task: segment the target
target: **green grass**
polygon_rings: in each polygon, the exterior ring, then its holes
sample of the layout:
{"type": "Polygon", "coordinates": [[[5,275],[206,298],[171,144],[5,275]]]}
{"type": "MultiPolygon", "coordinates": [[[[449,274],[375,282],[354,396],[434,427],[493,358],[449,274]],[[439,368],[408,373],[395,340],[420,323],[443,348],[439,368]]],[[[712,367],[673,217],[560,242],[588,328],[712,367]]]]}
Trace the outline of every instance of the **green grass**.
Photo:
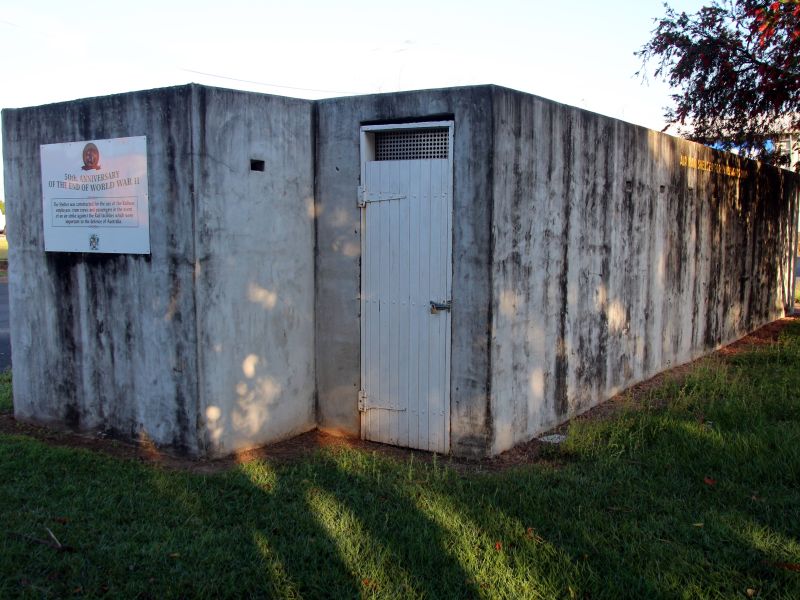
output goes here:
{"type": "Polygon", "coordinates": [[[8,244],[6,236],[2,235],[0,238],[0,261],[8,261],[8,244]]]}
{"type": "Polygon", "coordinates": [[[12,374],[9,367],[7,370],[0,372],[0,412],[9,411],[13,409],[12,401],[11,380],[12,374]]]}
{"type": "Polygon", "coordinates": [[[554,447],[543,462],[495,474],[461,474],[442,461],[397,460],[357,450],[323,450],[312,458],[281,466],[255,461],[224,474],[211,476],[172,472],[84,451],[53,447],[19,436],[0,436],[0,597],[63,597],[75,595],[148,598],[242,596],[272,597],[579,598],[800,598],[800,573],[792,570],[800,559],[800,327],[794,323],[779,344],[725,361],[707,360],[683,382],[671,382],[651,392],[643,406],[630,408],[611,420],[574,422],[564,447],[554,447]],[[66,553],[29,539],[48,539],[46,528],[77,551],[66,553]]]}

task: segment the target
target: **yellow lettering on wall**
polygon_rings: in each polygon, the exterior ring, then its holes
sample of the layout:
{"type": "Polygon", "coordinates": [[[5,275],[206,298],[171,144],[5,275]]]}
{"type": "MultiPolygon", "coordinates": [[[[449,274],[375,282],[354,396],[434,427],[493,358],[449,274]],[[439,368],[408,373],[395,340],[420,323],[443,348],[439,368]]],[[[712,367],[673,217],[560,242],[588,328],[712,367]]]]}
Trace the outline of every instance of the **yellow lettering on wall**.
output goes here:
{"type": "Polygon", "coordinates": [[[747,173],[741,167],[728,165],[685,155],[681,155],[679,161],[680,166],[694,169],[702,171],[715,173],[742,179],[747,177],[747,173]]]}

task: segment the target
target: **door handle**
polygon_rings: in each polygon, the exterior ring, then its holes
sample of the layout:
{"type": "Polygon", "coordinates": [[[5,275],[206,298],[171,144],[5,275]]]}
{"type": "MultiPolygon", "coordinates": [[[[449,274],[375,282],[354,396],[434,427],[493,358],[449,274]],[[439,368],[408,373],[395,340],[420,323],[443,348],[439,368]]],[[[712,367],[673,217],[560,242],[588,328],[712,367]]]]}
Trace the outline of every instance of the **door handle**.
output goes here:
{"type": "Polygon", "coordinates": [[[437,314],[441,311],[450,311],[452,306],[452,301],[447,301],[442,303],[433,301],[430,301],[430,310],[431,314],[437,314]]]}

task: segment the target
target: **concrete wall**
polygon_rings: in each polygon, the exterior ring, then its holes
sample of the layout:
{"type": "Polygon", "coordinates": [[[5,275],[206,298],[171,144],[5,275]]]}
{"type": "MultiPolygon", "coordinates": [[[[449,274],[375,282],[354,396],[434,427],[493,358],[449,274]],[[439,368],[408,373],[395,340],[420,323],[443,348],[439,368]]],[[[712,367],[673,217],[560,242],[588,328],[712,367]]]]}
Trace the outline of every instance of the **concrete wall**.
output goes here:
{"type": "Polygon", "coordinates": [[[492,157],[491,87],[485,86],[324,100],[318,103],[316,208],[317,214],[317,374],[319,426],[358,436],[357,394],[360,383],[360,334],[359,313],[360,215],[356,192],[360,176],[359,129],[362,124],[381,122],[408,122],[439,119],[455,120],[454,177],[453,288],[451,376],[451,447],[454,454],[483,455],[490,449],[491,425],[487,399],[489,392],[489,312],[490,244],[492,157]]]}
{"type": "Polygon", "coordinates": [[[203,87],[197,87],[194,132],[196,211],[195,241],[197,258],[197,315],[201,438],[210,454],[218,455],[271,442],[314,428],[314,263],[312,102],[203,87]],[[264,172],[250,170],[250,159],[264,160],[264,172]]]}
{"type": "Polygon", "coordinates": [[[4,158],[8,211],[11,327],[15,416],[20,419],[62,424],[75,429],[104,431],[126,438],[148,437],[157,444],[195,455],[216,455],[270,442],[314,427],[314,343],[313,168],[312,103],[193,85],[3,112],[4,158]],[[147,135],[151,256],[44,253],[39,144],[147,135]],[[250,158],[265,160],[265,172],[250,172],[250,158]]]}
{"type": "Polygon", "coordinates": [[[182,87],[127,94],[3,112],[3,142],[9,252],[9,286],[15,417],[20,419],[63,424],[75,429],[100,430],[133,439],[144,433],[156,443],[192,454],[197,453],[198,374],[194,280],[194,220],[191,87],[182,87]],[[39,144],[142,135],[147,135],[148,148],[151,255],[101,255],[44,252],[39,144]]]}
{"type": "Polygon", "coordinates": [[[451,452],[476,457],[499,452],[661,370],[693,358],[784,314],[791,292],[791,264],[797,216],[797,175],[742,160],[743,179],[682,165],[680,157],[739,167],[739,160],[678,139],[511,90],[487,86],[378,95],[310,102],[193,85],[3,112],[3,139],[10,250],[10,287],[15,413],[20,418],[149,439],[193,455],[220,455],[294,435],[316,426],[358,436],[357,394],[360,384],[360,214],[356,193],[360,175],[359,129],[362,124],[454,120],[453,294],[451,368],[451,452]],[[39,144],[147,135],[151,256],[49,253],[43,252],[39,144]],[[250,159],[264,160],[264,172],[250,170],[250,159]]]}
{"type": "Polygon", "coordinates": [[[581,412],[630,385],[667,368],[688,361],[784,315],[784,307],[791,307],[791,264],[797,215],[797,177],[783,170],[768,168],[683,140],[522,93],[496,88],[494,92],[494,206],[492,228],[492,283],[491,408],[494,425],[493,453],[499,452],[581,412]],[[714,163],[740,166],[747,172],[744,179],[681,165],[681,155],[714,163]]]}

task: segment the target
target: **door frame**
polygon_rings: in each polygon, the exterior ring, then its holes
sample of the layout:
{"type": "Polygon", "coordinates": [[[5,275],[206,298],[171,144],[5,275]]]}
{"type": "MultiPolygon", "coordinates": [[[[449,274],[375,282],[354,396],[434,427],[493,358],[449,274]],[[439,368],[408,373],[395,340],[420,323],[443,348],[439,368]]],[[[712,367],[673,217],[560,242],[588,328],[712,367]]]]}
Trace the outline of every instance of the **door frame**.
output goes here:
{"type": "MultiPolygon", "coordinates": [[[[366,228],[366,203],[362,200],[366,178],[366,162],[374,160],[376,152],[374,134],[378,132],[417,129],[448,129],[448,156],[450,180],[450,199],[447,213],[449,234],[450,238],[447,244],[447,267],[450,280],[449,293],[451,303],[453,298],[454,240],[454,223],[453,219],[455,183],[454,154],[454,136],[455,122],[452,120],[420,121],[404,123],[387,123],[361,126],[359,136],[360,176],[358,190],[358,204],[360,212],[359,306],[359,335],[360,339],[359,356],[360,367],[358,400],[359,412],[359,427],[361,440],[366,438],[366,412],[361,410],[361,391],[365,389],[366,372],[363,352],[366,334],[363,324],[365,305],[363,284],[367,238],[364,234],[366,228]]],[[[448,454],[450,450],[451,433],[452,395],[451,369],[453,313],[449,311],[450,327],[446,350],[445,364],[446,374],[445,378],[447,410],[445,416],[445,449],[448,454]]]]}

